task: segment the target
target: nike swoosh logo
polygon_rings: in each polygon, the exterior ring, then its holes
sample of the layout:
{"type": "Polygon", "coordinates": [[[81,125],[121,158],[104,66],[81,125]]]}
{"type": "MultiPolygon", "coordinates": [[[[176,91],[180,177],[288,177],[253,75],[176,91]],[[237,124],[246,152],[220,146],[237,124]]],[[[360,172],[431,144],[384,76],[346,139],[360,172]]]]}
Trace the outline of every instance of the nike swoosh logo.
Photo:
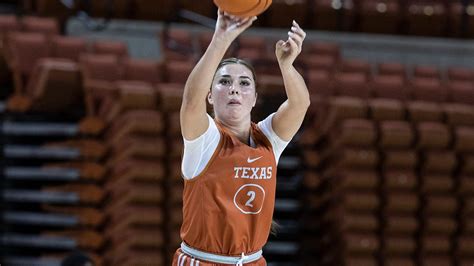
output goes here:
{"type": "Polygon", "coordinates": [[[252,163],[258,160],[264,156],[261,156],[259,157],[251,159],[250,156],[247,160],[248,163],[252,163]]]}

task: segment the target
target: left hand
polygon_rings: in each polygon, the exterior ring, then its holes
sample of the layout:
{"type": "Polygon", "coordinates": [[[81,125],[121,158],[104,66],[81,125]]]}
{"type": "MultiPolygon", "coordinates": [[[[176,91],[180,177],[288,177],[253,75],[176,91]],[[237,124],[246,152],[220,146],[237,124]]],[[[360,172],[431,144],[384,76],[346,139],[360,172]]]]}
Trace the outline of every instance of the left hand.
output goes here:
{"type": "Polygon", "coordinates": [[[276,47],[275,52],[278,62],[280,66],[288,66],[292,65],[297,56],[299,55],[302,49],[302,45],[305,38],[306,34],[294,20],[293,21],[291,29],[288,33],[288,38],[286,41],[280,40],[276,43],[276,47]]]}

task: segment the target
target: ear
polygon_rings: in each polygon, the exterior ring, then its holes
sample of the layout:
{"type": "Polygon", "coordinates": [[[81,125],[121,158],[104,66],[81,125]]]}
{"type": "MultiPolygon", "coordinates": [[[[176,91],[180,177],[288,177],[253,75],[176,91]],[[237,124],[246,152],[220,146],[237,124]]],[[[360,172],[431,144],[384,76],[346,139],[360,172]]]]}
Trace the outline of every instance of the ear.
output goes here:
{"type": "Polygon", "coordinates": [[[207,96],[207,99],[210,105],[213,105],[213,101],[211,92],[209,92],[207,96]]]}

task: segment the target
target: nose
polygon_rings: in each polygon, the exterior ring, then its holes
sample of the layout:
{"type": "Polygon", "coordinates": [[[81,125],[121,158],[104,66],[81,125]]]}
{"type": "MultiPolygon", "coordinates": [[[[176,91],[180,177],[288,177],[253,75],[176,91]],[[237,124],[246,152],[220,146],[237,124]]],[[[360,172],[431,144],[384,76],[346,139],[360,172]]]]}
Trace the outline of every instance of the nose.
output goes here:
{"type": "Polygon", "coordinates": [[[230,86],[229,94],[232,95],[239,95],[240,93],[240,88],[238,84],[232,84],[231,88],[230,86]]]}

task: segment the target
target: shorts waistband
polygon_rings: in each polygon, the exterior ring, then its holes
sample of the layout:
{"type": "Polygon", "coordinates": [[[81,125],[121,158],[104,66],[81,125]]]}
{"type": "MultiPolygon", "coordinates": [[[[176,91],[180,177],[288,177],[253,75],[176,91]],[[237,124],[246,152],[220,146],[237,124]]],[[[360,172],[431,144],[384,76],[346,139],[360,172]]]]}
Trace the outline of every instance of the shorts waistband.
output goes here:
{"type": "Polygon", "coordinates": [[[254,262],[262,257],[262,249],[256,252],[248,255],[243,254],[240,256],[227,256],[219,255],[198,250],[194,249],[183,242],[181,244],[181,250],[188,255],[199,259],[215,263],[229,264],[238,265],[242,265],[246,263],[254,262]]]}

